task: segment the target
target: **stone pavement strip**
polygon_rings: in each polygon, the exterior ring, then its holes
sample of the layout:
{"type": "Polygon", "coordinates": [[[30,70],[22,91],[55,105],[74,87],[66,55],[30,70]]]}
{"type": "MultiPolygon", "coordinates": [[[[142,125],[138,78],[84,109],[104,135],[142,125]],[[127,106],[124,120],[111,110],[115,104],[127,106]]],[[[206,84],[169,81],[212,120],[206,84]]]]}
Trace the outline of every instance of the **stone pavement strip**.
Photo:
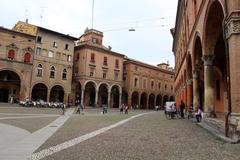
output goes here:
{"type": "Polygon", "coordinates": [[[32,153],[38,148],[52,135],[67,121],[71,114],[73,114],[74,110],[74,108],[71,108],[66,111],[65,115],[61,116],[57,119],[51,123],[47,126],[37,131],[23,139],[5,148],[0,150],[0,159],[3,160],[30,160],[31,158],[32,153]]]}
{"type": "Polygon", "coordinates": [[[31,133],[26,130],[13,126],[0,123],[0,150],[1,150],[12,144],[16,141],[22,139],[31,134],[31,133]]]}
{"type": "Polygon", "coordinates": [[[136,115],[124,120],[118,122],[114,124],[100,129],[89,133],[79,137],[73,139],[62,143],[60,144],[41,151],[33,154],[31,160],[39,160],[46,157],[51,155],[55,153],[63,150],[78,144],[84,141],[94,137],[107,131],[114,128],[119,126],[133,119],[153,112],[147,112],[149,113],[144,113],[136,115]]]}

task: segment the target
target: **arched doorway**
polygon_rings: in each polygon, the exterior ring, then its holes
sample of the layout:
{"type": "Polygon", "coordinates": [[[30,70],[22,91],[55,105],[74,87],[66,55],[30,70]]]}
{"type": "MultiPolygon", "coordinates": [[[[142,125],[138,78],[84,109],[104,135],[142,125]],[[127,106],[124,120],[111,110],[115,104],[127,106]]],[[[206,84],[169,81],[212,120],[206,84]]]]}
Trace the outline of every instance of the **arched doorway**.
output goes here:
{"type": "Polygon", "coordinates": [[[119,86],[114,85],[111,89],[111,106],[114,108],[119,108],[119,102],[120,90],[119,86]]]}
{"type": "Polygon", "coordinates": [[[49,101],[52,102],[63,102],[64,100],[64,91],[63,87],[59,85],[55,85],[55,86],[51,88],[50,94],[50,98],[49,101]]]}
{"type": "Polygon", "coordinates": [[[128,95],[127,91],[123,90],[122,93],[122,103],[126,105],[127,105],[128,101],[128,95]]]}
{"type": "Polygon", "coordinates": [[[107,84],[101,84],[99,87],[98,98],[98,102],[99,106],[102,106],[103,104],[106,105],[108,104],[108,88],[107,84]]]}
{"type": "Polygon", "coordinates": [[[194,51],[194,80],[193,78],[194,84],[194,97],[193,102],[194,100],[194,107],[200,106],[202,110],[203,109],[204,101],[204,64],[202,58],[203,57],[202,50],[202,45],[201,41],[199,37],[197,37],[195,42],[194,51]]]}
{"type": "Polygon", "coordinates": [[[150,94],[149,97],[149,103],[148,101],[149,105],[149,109],[154,109],[155,107],[155,95],[154,94],[150,94]]]}
{"type": "Polygon", "coordinates": [[[135,108],[136,108],[137,105],[138,107],[139,103],[139,93],[136,91],[132,93],[131,102],[132,107],[135,108]]]}
{"type": "Polygon", "coordinates": [[[205,105],[207,112],[224,113],[224,102],[228,102],[226,95],[227,95],[227,69],[226,60],[225,43],[223,38],[223,34],[222,25],[224,18],[224,14],[222,6],[219,1],[214,1],[210,6],[208,11],[206,15],[205,32],[205,47],[204,49],[206,54],[203,57],[207,67],[205,67],[205,81],[209,81],[205,86],[205,99],[206,97],[205,105]],[[209,90],[213,90],[210,93],[209,90]]]}
{"type": "Polygon", "coordinates": [[[21,83],[20,78],[17,73],[16,73],[12,71],[6,70],[2,70],[4,71],[0,71],[0,102],[8,103],[10,96],[12,96],[16,99],[18,99],[20,94],[20,89],[21,83]]]}
{"type": "Polygon", "coordinates": [[[167,95],[166,94],[163,98],[163,104],[165,107],[165,104],[169,99],[167,95]]]}
{"type": "Polygon", "coordinates": [[[147,102],[148,104],[147,99],[147,92],[146,94],[145,92],[141,94],[140,104],[140,108],[143,109],[147,109],[147,102]]]}
{"type": "Polygon", "coordinates": [[[47,97],[48,89],[46,85],[42,83],[38,83],[34,85],[32,89],[31,99],[35,101],[40,100],[42,100],[47,101],[47,97]]]}
{"type": "Polygon", "coordinates": [[[95,102],[96,90],[94,82],[90,82],[92,81],[88,82],[85,86],[84,100],[84,104],[88,106],[91,106],[95,107],[95,102]]]}
{"type": "Polygon", "coordinates": [[[162,101],[162,97],[159,93],[159,95],[157,95],[156,100],[156,105],[160,107],[160,109],[163,109],[162,101]]]}
{"type": "Polygon", "coordinates": [[[169,101],[175,101],[175,100],[174,96],[170,96],[169,101]]]}

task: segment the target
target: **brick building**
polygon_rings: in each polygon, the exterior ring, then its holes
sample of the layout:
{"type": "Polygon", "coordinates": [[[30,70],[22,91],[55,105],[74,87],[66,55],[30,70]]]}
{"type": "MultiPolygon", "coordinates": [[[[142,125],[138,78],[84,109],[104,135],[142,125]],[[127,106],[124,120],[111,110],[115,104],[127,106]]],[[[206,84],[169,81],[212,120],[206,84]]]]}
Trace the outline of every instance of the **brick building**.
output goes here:
{"type": "Polygon", "coordinates": [[[157,66],[150,65],[133,59],[126,58],[124,59],[123,78],[123,102],[129,106],[136,107],[143,109],[153,109],[157,106],[160,106],[163,110],[163,107],[166,101],[174,101],[174,74],[173,69],[168,66],[168,64],[160,64],[157,66]]]}
{"type": "Polygon", "coordinates": [[[70,99],[72,79],[72,72],[73,64],[72,60],[74,51],[74,41],[77,40],[76,38],[60,33],[41,27],[30,24],[26,22],[18,22],[13,29],[14,30],[36,36],[35,51],[33,58],[33,64],[30,90],[31,90],[30,98],[34,100],[41,99],[47,101],[54,101],[67,102],[68,99],[70,99]]]}
{"type": "Polygon", "coordinates": [[[175,58],[176,67],[175,80],[176,100],[179,106],[180,101],[183,100],[188,106],[193,103],[194,107],[200,106],[203,109],[207,116],[214,116],[225,121],[226,136],[230,133],[239,139],[238,133],[240,128],[240,100],[240,90],[238,89],[240,72],[240,65],[239,61],[240,57],[238,53],[239,49],[239,45],[238,45],[240,38],[239,34],[240,18],[239,14],[240,4],[238,0],[179,0],[175,28],[171,30],[174,38],[173,47],[175,58]],[[237,128],[234,129],[228,126],[233,126],[237,128]]]}
{"type": "Polygon", "coordinates": [[[154,66],[128,58],[124,55],[113,51],[111,47],[105,47],[103,44],[103,33],[93,29],[87,30],[79,39],[38,26],[30,24],[27,22],[18,22],[12,30],[1,28],[0,47],[1,51],[0,56],[0,102],[8,102],[11,95],[22,100],[28,97],[33,100],[56,101],[65,102],[79,100],[85,106],[102,106],[103,103],[110,107],[117,108],[123,103],[133,106],[137,105],[143,109],[152,109],[157,105],[163,107],[164,103],[169,100],[174,100],[174,94],[173,83],[174,73],[172,69],[168,67],[168,64],[162,64],[154,66]]]}
{"type": "Polygon", "coordinates": [[[122,79],[123,61],[124,55],[117,53],[112,51],[110,47],[106,47],[102,45],[103,37],[103,33],[93,29],[89,30],[86,30],[84,34],[80,38],[75,48],[74,61],[74,72],[73,77],[74,81],[73,86],[73,93],[75,93],[75,99],[79,99],[82,104],[89,106],[100,106],[103,104],[107,104],[112,107],[118,108],[121,103],[122,91],[122,79]]]}
{"type": "Polygon", "coordinates": [[[0,102],[8,102],[11,96],[15,98],[16,100],[20,99],[21,100],[26,98],[30,96],[30,87],[32,72],[33,64],[33,60],[35,41],[35,36],[17,32],[15,31],[0,27],[0,102]]]}

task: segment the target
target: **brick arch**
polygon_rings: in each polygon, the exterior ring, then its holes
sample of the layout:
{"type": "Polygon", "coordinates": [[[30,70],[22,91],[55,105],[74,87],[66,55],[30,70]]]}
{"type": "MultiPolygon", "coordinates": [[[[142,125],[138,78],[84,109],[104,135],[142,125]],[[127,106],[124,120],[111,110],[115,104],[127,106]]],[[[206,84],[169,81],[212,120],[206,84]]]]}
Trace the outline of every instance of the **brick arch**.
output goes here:
{"type": "Polygon", "coordinates": [[[204,18],[203,27],[203,33],[202,38],[204,41],[203,46],[203,50],[204,54],[209,54],[214,52],[214,47],[218,38],[219,37],[217,37],[219,33],[216,33],[220,30],[222,30],[222,22],[224,18],[226,15],[225,10],[223,6],[224,6],[220,0],[217,0],[213,1],[209,1],[207,7],[204,18]],[[219,15],[217,16],[214,15],[219,15]],[[220,23],[218,22],[221,21],[220,23]],[[213,24],[215,25],[212,25],[213,24]]]}

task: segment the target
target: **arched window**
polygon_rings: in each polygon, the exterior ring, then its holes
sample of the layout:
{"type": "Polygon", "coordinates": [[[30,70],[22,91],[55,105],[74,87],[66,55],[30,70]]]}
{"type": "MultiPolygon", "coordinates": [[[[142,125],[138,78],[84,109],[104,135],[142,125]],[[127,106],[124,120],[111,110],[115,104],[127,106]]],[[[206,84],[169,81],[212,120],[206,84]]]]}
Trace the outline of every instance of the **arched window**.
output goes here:
{"type": "Polygon", "coordinates": [[[13,60],[15,56],[15,52],[12,48],[10,51],[9,49],[8,55],[8,59],[13,60]]]}
{"type": "Polygon", "coordinates": [[[24,62],[29,63],[31,59],[31,54],[30,53],[26,53],[24,56],[24,62]]]}
{"type": "Polygon", "coordinates": [[[67,79],[67,70],[65,69],[63,69],[62,75],[62,79],[65,80],[67,79]]]}
{"type": "Polygon", "coordinates": [[[42,77],[42,71],[43,69],[41,64],[39,64],[37,68],[37,77],[42,77]]]}
{"type": "Polygon", "coordinates": [[[50,78],[55,78],[55,67],[53,65],[50,70],[50,78]]]}

